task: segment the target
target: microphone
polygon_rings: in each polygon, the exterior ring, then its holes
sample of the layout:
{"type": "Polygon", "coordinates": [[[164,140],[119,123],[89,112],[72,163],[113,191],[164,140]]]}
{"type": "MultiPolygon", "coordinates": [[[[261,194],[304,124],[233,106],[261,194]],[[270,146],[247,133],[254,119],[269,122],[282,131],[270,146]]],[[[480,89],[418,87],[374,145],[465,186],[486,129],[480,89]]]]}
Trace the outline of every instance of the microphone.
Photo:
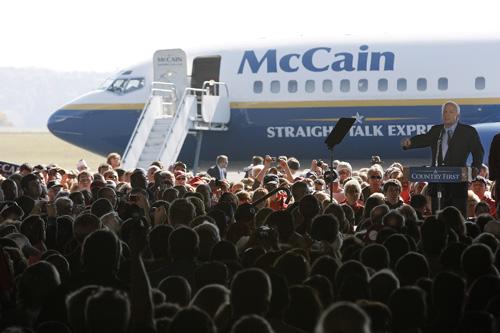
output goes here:
{"type": "Polygon", "coordinates": [[[436,148],[435,163],[434,163],[436,167],[439,166],[439,160],[438,162],[439,156],[439,152],[441,151],[442,147],[442,141],[444,130],[444,126],[440,131],[438,139],[436,144],[436,148]]]}
{"type": "Polygon", "coordinates": [[[440,132],[438,139],[439,144],[443,143],[442,142],[442,139],[444,131],[444,127],[443,127],[440,132]]]}

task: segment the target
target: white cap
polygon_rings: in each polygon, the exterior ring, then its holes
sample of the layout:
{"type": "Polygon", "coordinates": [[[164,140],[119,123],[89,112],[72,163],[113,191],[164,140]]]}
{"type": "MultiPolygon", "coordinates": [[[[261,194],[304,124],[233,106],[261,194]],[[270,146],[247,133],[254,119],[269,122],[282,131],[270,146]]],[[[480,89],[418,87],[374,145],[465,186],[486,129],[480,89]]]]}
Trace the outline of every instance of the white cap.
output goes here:
{"type": "Polygon", "coordinates": [[[88,166],[85,160],[84,159],[80,159],[77,163],[76,167],[78,171],[80,171],[88,169],[88,166]]]}

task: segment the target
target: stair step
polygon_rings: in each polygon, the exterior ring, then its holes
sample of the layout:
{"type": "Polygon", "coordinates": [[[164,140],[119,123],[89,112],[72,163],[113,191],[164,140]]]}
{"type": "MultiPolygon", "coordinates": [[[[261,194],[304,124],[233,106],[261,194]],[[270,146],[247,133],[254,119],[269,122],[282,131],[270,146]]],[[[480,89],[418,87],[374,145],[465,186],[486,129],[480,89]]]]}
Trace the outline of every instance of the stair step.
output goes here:
{"type": "Polygon", "coordinates": [[[161,146],[146,146],[141,154],[141,155],[146,154],[156,153],[157,154],[159,153],[160,149],[161,146]]]}
{"type": "Polygon", "coordinates": [[[158,152],[157,151],[154,151],[150,152],[143,152],[141,155],[139,160],[147,160],[152,161],[156,159],[157,157],[158,152]]]}
{"type": "Polygon", "coordinates": [[[168,130],[170,126],[168,125],[154,125],[151,130],[151,132],[163,132],[163,133],[167,131],[168,130]]]}
{"type": "Polygon", "coordinates": [[[171,117],[161,117],[163,118],[159,118],[155,119],[155,125],[167,125],[171,123],[173,118],[171,117]]]}
{"type": "Polygon", "coordinates": [[[162,145],[164,141],[163,137],[155,138],[153,138],[149,137],[146,143],[146,147],[151,147],[160,146],[162,145]]]}
{"type": "Polygon", "coordinates": [[[165,136],[165,132],[151,132],[148,137],[148,141],[152,139],[163,139],[165,136]]]}

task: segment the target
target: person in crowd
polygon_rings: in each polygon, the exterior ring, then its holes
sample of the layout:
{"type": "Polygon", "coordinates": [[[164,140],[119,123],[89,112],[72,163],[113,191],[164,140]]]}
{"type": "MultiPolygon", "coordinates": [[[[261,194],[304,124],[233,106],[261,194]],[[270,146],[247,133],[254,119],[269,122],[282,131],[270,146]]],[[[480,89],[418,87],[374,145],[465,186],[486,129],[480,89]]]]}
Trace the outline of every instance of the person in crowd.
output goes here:
{"type": "Polygon", "coordinates": [[[488,184],[487,179],[481,176],[477,176],[476,179],[473,180],[471,184],[471,188],[473,192],[477,195],[480,201],[483,201],[487,203],[490,208],[490,214],[495,217],[496,211],[496,201],[494,200],[490,197],[486,195],[488,184]]]}
{"type": "Polygon", "coordinates": [[[346,162],[342,161],[338,163],[337,167],[337,171],[339,175],[339,180],[342,185],[346,180],[352,176],[352,168],[349,162],[346,162]]]}
{"type": "Polygon", "coordinates": [[[252,159],[252,163],[246,167],[245,167],[243,171],[245,172],[245,178],[249,178],[251,175],[252,170],[254,166],[261,165],[263,164],[264,159],[260,156],[253,156],[252,159]]]}
{"type": "Polygon", "coordinates": [[[368,186],[364,187],[362,191],[362,196],[364,202],[374,193],[382,193],[383,174],[383,170],[379,163],[374,165],[368,169],[367,174],[368,186]]]}
{"type": "Polygon", "coordinates": [[[227,156],[225,155],[218,155],[216,159],[216,165],[215,165],[211,167],[207,170],[207,174],[214,178],[219,180],[223,180],[227,178],[227,173],[228,161],[229,161],[227,156]]]}
{"type": "Polygon", "coordinates": [[[119,153],[114,152],[109,154],[108,154],[107,158],[106,163],[112,167],[112,169],[116,169],[120,168],[121,164],[121,157],[119,153]]]}
{"type": "MultiPolygon", "coordinates": [[[[154,161],[144,169],[123,170],[111,168],[102,175],[82,170],[76,177],[76,186],[56,191],[61,169],[54,164],[24,170],[0,181],[3,197],[0,202],[0,327],[15,330],[42,332],[228,332],[317,332],[435,332],[468,330],[481,319],[480,331],[487,331],[499,314],[500,294],[498,255],[500,229],[486,202],[475,203],[474,218],[468,222],[455,207],[447,206],[436,216],[427,208],[426,190],[415,192],[418,183],[408,183],[409,206],[403,204],[401,193],[402,166],[395,162],[385,174],[379,165],[357,169],[347,161],[337,163],[343,182],[334,183],[337,174],[313,161],[309,170],[300,170],[301,161],[296,158],[266,156],[262,161],[254,159],[255,180],[228,174],[224,180],[204,173],[190,174],[182,160],[170,166],[154,161]],[[279,186],[291,190],[278,205],[276,195],[257,201],[279,186]],[[335,184],[343,198],[338,202],[329,200],[328,184],[335,184]],[[362,220],[358,223],[356,211],[359,204],[362,220]],[[120,172],[128,177],[113,177],[120,172]]],[[[471,195],[484,200],[493,187],[486,179],[477,178],[471,185],[471,195]]]]}
{"type": "Polygon", "coordinates": [[[395,179],[389,179],[384,183],[383,188],[383,193],[385,197],[385,204],[391,209],[395,209],[401,207],[404,203],[400,196],[401,190],[401,184],[399,180],[395,179]]]}
{"type": "Polygon", "coordinates": [[[351,207],[354,213],[355,225],[357,225],[361,222],[363,215],[364,207],[363,203],[360,199],[362,194],[361,187],[358,181],[354,179],[346,182],[344,186],[344,193],[347,199],[343,203],[351,207]]]}
{"type": "Polygon", "coordinates": [[[89,191],[91,190],[90,187],[93,180],[93,175],[89,172],[84,170],[79,173],[77,177],[78,185],[78,190],[81,191],[85,190],[89,191]]]}

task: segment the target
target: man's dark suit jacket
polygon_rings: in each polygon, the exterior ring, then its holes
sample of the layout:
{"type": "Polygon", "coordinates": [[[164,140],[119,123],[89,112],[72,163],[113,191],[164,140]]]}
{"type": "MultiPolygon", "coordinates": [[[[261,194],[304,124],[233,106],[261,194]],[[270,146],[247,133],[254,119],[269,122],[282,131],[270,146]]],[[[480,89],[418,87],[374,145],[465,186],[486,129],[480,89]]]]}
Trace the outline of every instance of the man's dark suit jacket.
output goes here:
{"type": "MultiPolygon", "coordinates": [[[[469,125],[458,123],[453,135],[443,162],[443,166],[455,166],[459,167],[466,166],[467,159],[470,153],[473,157],[472,167],[479,169],[482,163],[484,154],[484,150],[477,132],[476,129],[469,125]]],[[[431,128],[426,134],[418,135],[411,138],[411,144],[410,149],[416,148],[431,147],[432,153],[432,165],[435,165],[437,143],[444,126],[444,124],[432,126],[431,128]]]]}
{"type": "MultiPolygon", "coordinates": [[[[207,174],[214,178],[219,179],[220,179],[220,170],[217,165],[214,165],[207,170],[207,174]]],[[[224,178],[222,179],[226,179],[227,177],[227,172],[225,171],[222,173],[224,174],[224,178]]]]}
{"type": "Polygon", "coordinates": [[[491,143],[489,154],[489,159],[488,163],[489,169],[489,176],[490,180],[496,181],[496,202],[498,203],[500,200],[500,182],[499,184],[500,176],[500,133],[495,135],[491,143]]]}
{"type": "Polygon", "coordinates": [[[496,181],[500,180],[500,133],[495,135],[492,141],[490,146],[489,157],[489,164],[488,162],[489,170],[489,176],[490,180],[492,180],[496,181]]]}

